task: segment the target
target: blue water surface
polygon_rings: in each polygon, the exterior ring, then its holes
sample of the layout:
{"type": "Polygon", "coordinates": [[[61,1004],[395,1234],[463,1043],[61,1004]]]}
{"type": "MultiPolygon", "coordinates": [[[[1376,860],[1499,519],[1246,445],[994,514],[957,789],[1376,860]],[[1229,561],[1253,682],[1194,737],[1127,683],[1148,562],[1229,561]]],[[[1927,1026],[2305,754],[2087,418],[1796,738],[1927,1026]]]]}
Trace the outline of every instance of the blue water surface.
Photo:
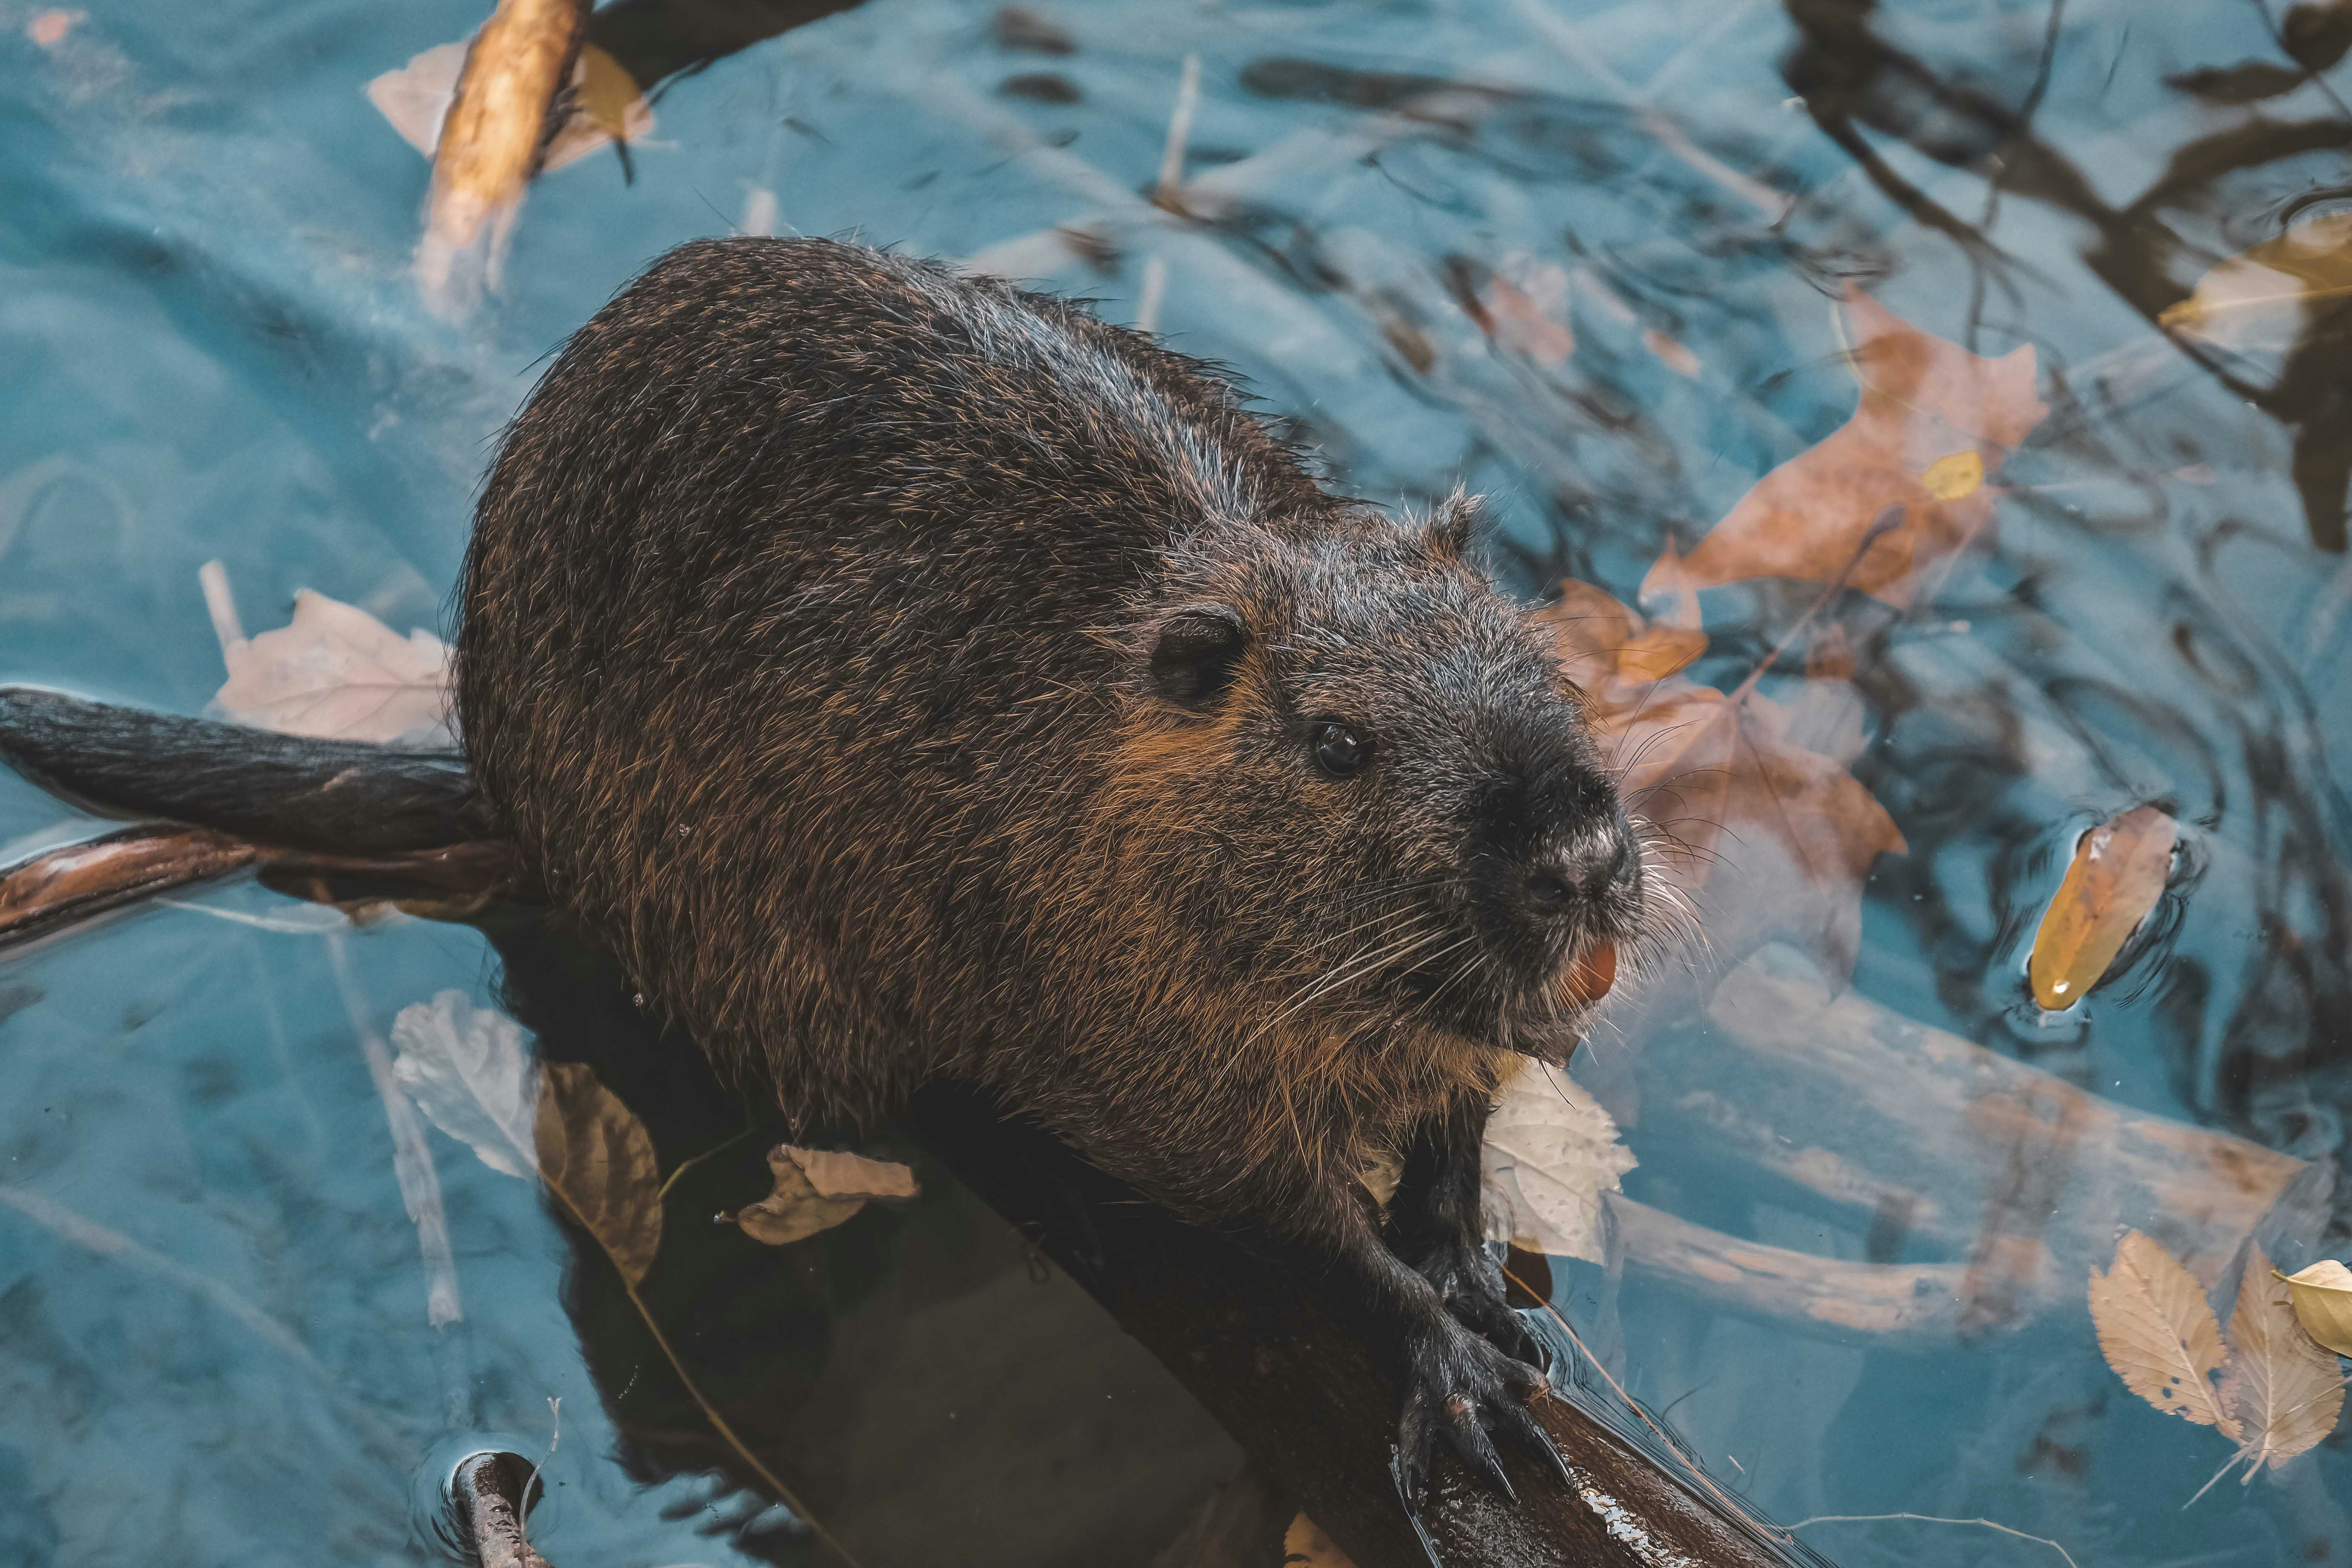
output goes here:
{"type": "MultiPolygon", "coordinates": [[[[544,355],[653,257],[686,238],[737,231],[856,237],[1080,292],[1236,371],[1354,492],[1422,505],[1465,482],[1492,500],[1503,574],[1531,596],[1570,574],[1627,598],[1670,539],[1685,550],[1763,474],[1832,433],[1853,408],[1833,300],[1853,282],[1915,324],[1990,356],[2032,345],[2051,414],[2002,472],[1997,535],[1907,615],[1879,619],[1864,778],[1909,840],[1870,883],[1856,992],[2125,1106],[2320,1163],[2340,1158],[2352,1086],[2351,630],[2341,482],[2311,476],[2352,438],[2352,335],[2308,331],[2297,383],[2275,354],[2184,349],[2151,320],[2225,257],[2352,206],[2352,71],[2296,67],[2262,4],[1479,0],[1039,4],[1062,53],[978,3],[877,0],[751,45],[668,84],[651,137],[548,174],[530,193],[495,296],[460,318],[428,310],[410,272],[428,166],[362,96],[368,80],[480,24],[480,0],[94,1],[71,13],[0,10],[0,678],[195,713],[224,679],[197,569],[220,561],[249,630],[279,625],[300,587],[444,634],[477,480],[544,355]],[[2058,1021],[2021,1005],[2023,949],[2084,826],[2147,800],[2188,826],[2197,873],[2134,973],[2058,1021]],[[1499,347],[1466,303],[1497,272],[1552,308],[1575,346],[1556,363],[1499,347]],[[1150,203],[1187,57],[1202,83],[1184,156],[1189,213],[1150,203]],[[2266,61],[2242,92],[2188,78],[2266,61]]],[[[396,917],[363,928],[247,885],[186,897],[0,963],[0,1563],[404,1563],[436,1554],[432,1486],[453,1455],[487,1441],[548,1461],[534,1540],[561,1565],[822,1561],[794,1520],[714,1476],[700,1438],[625,1431],[629,1381],[585,1357],[572,1251],[535,1191],[432,1134],[464,1315],[438,1328],[362,1038],[445,989],[494,1005],[499,965],[469,928],[396,917]]],[[[1911,1513],[2010,1528],[1897,1520],[1804,1526],[1800,1537],[1839,1563],[2147,1567],[2352,1563],[2352,1441],[2188,1503],[2230,1447],[2126,1393],[2077,1308],[1926,1346],[1725,1309],[1622,1260],[1559,1268],[1557,1304],[1711,1472],[1776,1520],[1911,1513]]],[[[1148,1562],[1239,1456],[1061,1281],[1041,1287],[967,1201],[922,1222],[862,1218],[881,1305],[838,1301],[826,1401],[866,1563],[1148,1562]],[[1024,1398],[1024,1367],[1049,1365],[1111,1406],[1024,1398]]],[[[1636,1112],[1616,1104],[1642,1164],[1628,1194],[1764,1243],[1844,1260],[1910,1258],[1843,1214],[1645,1142],[1636,1112]]],[[[1811,592],[1711,591],[1704,679],[1734,684],[1811,592]]],[[[93,821],[0,773],[0,864],[94,832],[93,821]]],[[[2307,1224],[2269,1238],[2286,1268],[2344,1250],[2343,1207],[2324,1181],[2307,1224]]]]}

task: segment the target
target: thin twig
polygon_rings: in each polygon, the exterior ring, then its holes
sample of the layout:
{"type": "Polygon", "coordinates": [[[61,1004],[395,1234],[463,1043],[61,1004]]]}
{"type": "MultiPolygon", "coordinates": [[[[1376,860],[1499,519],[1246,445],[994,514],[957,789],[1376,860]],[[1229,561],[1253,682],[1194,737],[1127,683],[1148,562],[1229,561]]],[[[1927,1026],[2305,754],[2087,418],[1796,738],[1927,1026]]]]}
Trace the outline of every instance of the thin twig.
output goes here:
{"type": "Polygon", "coordinates": [[[1905,1521],[1980,1526],[2020,1539],[2049,1546],[2062,1557],[2071,1568],[2080,1567],[2061,1544],[2051,1539],[2031,1534],[1984,1518],[1961,1519],[1922,1515],[1910,1512],[1897,1512],[1874,1515],[1817,1516],[1798,1521],[1789,1528],[1793,1530],[1822,1522],[1905,1521]]]}

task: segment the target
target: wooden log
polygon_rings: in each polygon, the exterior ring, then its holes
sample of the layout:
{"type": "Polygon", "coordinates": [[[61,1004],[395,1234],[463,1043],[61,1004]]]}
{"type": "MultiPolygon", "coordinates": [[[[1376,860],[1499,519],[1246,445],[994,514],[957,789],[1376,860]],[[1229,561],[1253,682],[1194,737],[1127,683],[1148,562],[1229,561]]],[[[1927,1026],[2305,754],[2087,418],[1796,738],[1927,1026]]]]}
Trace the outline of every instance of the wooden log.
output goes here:
{"type": "Polygon", "coordinates": [[[2329,1179],[2326,1169],[2221,1132],[2121,1107],[2057,1078],[1829,984],[1794,949],[1764,948],[1719,984],[1702,1028],[1665,1034],[1643,1045],[1634,1071],[1643,1134],[1752,1165],[1830,1202],[1894,1220],[1952,1256],[1931,1269],[1813,1263],[1844,1292],[1841,1304],[1817,1290],[1790,1291],[1792,1268],[1778,1258],[1724,1276],[1732,1250],[1775,1253],[1626,1208],[1628,1262],[1715,1300],[1818,1328],[1848,1311],[1852,1324],[1907,1340],[2015,1327],[2053,1308],[2079,1309],[2090,1268],[2108,1266],[2120,1231],[2136,1227],[2159,1241],[2211,1290],[2224,1290],[2250,1237],[2273,1243],[2319,1223],[2329,1179]],[[1888,1310],[1907,1282],[1921,1297],[1902,1312],[1888,1310]]]}
{"type": "Polygon", "coordinates": [[[1483,1489],[1449,1459],[1442,1460],[1417,1526],[1398,1502],[1389,1470],[1397,1397],[1344,1324],[1345,1308],[1232,1238],[1181,1221],[1095,1171],[1034,1128],[998,1118],[982,1100],[940,1084],[916,1096],[910,1122],[969,1186],[1045,1249],[1184,1384],[1275,1481],[1362,1568],[1473,1568],[1538,1563],[1610,1568],[1664,1568],[1678,1563],[1751,1568],[1801,1562],[1785,1535],[1744,1514],[1735,1500],[1697,1478],[1676,1475],[1566,1399],[1539,1398],[1536,1412],[1572,1470],[1567,1488],[1517,1453],[1504,1458],[1519,1500],[1514,1504],[1483,1489]]]}

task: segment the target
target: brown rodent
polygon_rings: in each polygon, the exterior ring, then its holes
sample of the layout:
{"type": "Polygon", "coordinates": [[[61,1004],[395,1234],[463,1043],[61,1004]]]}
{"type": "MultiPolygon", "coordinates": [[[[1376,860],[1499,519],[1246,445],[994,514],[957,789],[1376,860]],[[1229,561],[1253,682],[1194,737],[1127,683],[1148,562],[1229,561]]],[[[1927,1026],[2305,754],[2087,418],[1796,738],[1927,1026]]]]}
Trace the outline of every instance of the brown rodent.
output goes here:
{"type": "Polygon", "coordinates": [[[572,338],[507,435],[481,500],[465,581],[457,688],[466,750],[483,804],[564,904],[727,1069],[811,1116],[870,1118],[931,1077],[975,1081],[1140,1190],[1195,1218],[1255,1220],[1339,1272],[1404,1365],[1407,1482],[1416,1491],[1434,1432],[1498,1478],[1484,1430],[1540,1447],[1523,1405],[1541,1376],[1466,1331],[1532,1357],[1478,1237],[1477,1150],[1489,1103],[1521,1051],[1560,1059],[1643,920],[1643,856],[1579,706],[1525,610],[1497,593],[1467,559],[1468,502],[1407,522],[1328,493],[1209,370],[1069,304],[890,254],[822,240],[696,242],[664,257],[572,338]],[[1385,1240],[1352,1185],[1377,1155],[1405,1162],[1385,1240]]]}

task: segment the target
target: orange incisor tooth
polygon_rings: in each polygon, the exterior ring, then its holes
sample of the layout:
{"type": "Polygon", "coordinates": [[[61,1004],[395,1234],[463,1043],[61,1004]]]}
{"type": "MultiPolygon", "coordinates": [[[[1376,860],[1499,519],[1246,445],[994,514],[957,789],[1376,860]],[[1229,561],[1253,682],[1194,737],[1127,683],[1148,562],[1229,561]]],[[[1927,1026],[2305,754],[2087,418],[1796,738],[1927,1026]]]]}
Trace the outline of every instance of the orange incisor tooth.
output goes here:
{"type": "Polygon", "coordinates": [[[1576,1005],[1589,1005],[1605,996],[1613,985],[1617,969],[1617,949],[1613,942],[1603,942],[1595,944],[1580,956],[1571,967],[1568,979],[1568,999],[1576,1005]]]}

